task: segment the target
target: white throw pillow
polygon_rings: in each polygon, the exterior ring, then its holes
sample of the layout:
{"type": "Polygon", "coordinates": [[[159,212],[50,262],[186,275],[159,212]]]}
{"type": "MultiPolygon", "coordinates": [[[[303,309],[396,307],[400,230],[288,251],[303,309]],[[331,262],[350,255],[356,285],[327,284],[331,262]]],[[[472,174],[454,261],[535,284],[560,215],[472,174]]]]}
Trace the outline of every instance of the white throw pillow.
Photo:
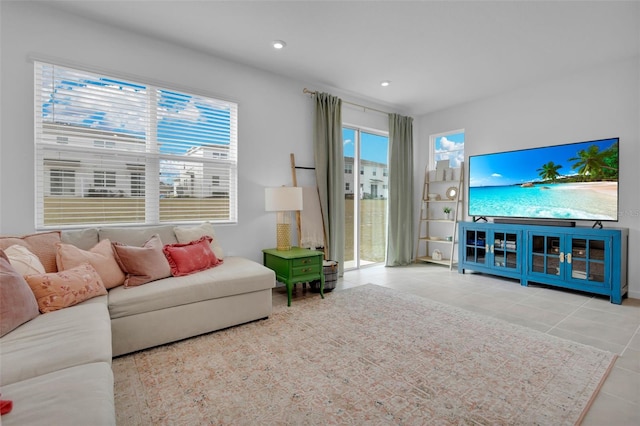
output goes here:
{"type": "Polygon", "coordinates": [[[43,274],[46,272],[44,266],[36,255],[23,246],[15,244],[4,250],[5,253],[8,258],[11,265],[17,272],[24,276],[36,274],[43,274]]]}
{"type": "Polygon", "coordinates": [[[211,248],[216,257],[221,260],[224,259],[224,252],[222,248],[218,243],[215,234],[213,226],[208,222],[203,223],[203,224],[195,226],[180,226],[173,228],[179,243],[187,243],[198,240],[204,236],[212,237],[211,248]]]}

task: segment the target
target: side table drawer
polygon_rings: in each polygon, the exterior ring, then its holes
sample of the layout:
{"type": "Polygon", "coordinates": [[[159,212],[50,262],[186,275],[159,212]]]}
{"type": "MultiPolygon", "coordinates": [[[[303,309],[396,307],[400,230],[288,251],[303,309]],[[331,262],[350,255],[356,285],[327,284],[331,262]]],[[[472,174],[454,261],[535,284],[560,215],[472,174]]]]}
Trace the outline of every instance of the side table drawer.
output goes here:
{"type": "Polygon", "coordinates": [[[314,257],[308,257],[293,259],[292,262],[292,266],[295,268],[300,266],[317,265],[319,264],[318,261],[319,258],[316,256],[314,257]]]}
{"type": "Polygon", "coordinates": [[[311,274],[317,274],[321,271],[319,265],[307,265],[305,266],[294,266],[292,272],[292,278],[294,278],[304,276],[311,274]]]}

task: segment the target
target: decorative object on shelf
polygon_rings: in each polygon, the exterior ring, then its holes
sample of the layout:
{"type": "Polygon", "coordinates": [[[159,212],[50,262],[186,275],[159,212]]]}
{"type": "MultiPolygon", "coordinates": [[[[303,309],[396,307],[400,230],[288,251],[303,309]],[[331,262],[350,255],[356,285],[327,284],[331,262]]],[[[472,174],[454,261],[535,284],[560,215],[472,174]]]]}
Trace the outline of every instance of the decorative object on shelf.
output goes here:
{"type": "Polygon", "coordinates": [[[438,261],[442,260],[442,254],[440,250],[439,249],[435,249],[432,253],[432,257],[434,260],[438,260],[438,261]]]}
{"type": "Polygon", "coordinates": [[[446,191],[446,197],[450,200],[455,200],[457,197],[458,193],[458,189],[459,188],[451,186],[453,187],[449,187],[446,191]]]}
{"type": "Polygon", "coordinates": [[[452,241],[452,236],[447,236],[446,239],[448,241],[452,241]]]}
{"type": "Polygon", "coordinates": [[[291,249],[291,211],[303,210],[303,195],[301,187],[287,187],[283,186],[274,188],[265,188],[265,211],[277,211],[277,250],[286,251],[291,249]]]}
{"type": "Polygon", "coordinates": [[[443,208],[443,212],[445,213],[446,217],[447,221],[448,219],[449,221],[452,210],[451,207],[446,206],[446,207],[443,208]]]}
{"type": "Polygon", "coordinates": [[[435,193],[429,193],[428,195],[427,193],[428,200],[432,201],[436,201],[441,199],[441,196],[439,194],[435,193]]]}
{"type": "Polygon", "coordinates": [[[447,180],[447,176],[449,175],[449,159],[445,159],[447,160],[441,160],[437,161],[436,166],[436,181],[443,181],[447,180]]]}

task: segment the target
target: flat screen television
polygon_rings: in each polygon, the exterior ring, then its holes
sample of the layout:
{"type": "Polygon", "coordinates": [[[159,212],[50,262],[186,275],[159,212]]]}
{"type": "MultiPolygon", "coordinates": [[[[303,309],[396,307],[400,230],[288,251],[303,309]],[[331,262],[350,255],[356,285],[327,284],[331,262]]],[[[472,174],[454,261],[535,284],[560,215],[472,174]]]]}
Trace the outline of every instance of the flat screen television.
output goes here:
{"type": "Polygon", "coordinates": [[[469,156],[469,176],[468,216],[483,217],[534,219],[618,221],[619,138],[607,139],[469,156]]]}

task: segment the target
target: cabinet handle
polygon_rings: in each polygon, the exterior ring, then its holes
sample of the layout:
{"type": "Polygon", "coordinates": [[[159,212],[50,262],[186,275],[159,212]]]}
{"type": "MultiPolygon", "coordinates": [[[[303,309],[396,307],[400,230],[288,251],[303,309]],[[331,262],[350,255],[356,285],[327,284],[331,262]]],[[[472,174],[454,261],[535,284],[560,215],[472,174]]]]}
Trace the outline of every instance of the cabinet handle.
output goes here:
{"type": "Polygon", "coordinates": [[[572,254],[570,253],[569,252],[566,256],[566,260],[568,264],[571,264],[572,260],[572,254]]]}
{"type": "Polygon", "coordinates": [[[559,262],[562,263],[564,262],[564,258],[565,256],[563,252],[561,252],[559,256],[559,262]]]}

